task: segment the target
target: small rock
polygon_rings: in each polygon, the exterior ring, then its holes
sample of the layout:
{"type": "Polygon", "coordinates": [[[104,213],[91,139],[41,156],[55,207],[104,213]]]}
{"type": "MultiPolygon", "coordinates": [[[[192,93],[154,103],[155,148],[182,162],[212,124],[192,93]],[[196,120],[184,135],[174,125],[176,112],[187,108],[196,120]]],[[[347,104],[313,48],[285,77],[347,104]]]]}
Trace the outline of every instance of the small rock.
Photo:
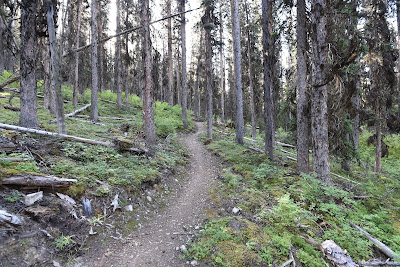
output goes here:
{"type": "Polygon", "coordinates": [[[61,264],[56,261],[53,260],[53,266],[56,267],[61,267],[61,264]]]}
{"type": "Polygon", "coordinates": [[[90,216],[91,212],[91,200],[85,198],[85,199],[82,200],[83,208],[86,215],[86,216],[90,216]]]}
{"type": "Polygon", "coordinates": [[[114,213],[116,209],[120,208],[119,203],[119,196],[117,193],[114,198],[114,199],[111,204],[113,207],[113,211],[114,213]]]}
{"type": "Polygon", "coordinates": [[[195,230],[199,230],[201,228],[198,226],[199,225],[195,226],[195,230]]]}
{"type": "Polygon", "coordinates": [[[128,205],[124,207],[125,210],[131,212],[133,211],[133,205],[128,205]]]}
{"type": "Polygon", "coordinates": [[[0,222],[2,223],[6,223],[11,224],[17,226],[22,225],[23,223],[22,219],[17,216],[13,214],[8,213],[6,210],[0,210],[0,222]]]}
{"type": "Polygon", "coordinates": [[[193,266],[197,266],[198,264],[199,263],[195,260],[194,260],[189,263],[193,266]]]}
{"type": "Polygon", "coordinates": [[[241,209],[236,207],[235,206],[232,210],[232,213],[236,215],[237,214],[241,211],[241,209]]]}
{"type": "Polygon", "coordinates": [[[153,199],[149,196],[146,197],[149,202],[153,201],[151,200],[153,199]]]}
{"type": "Polygon", "coordinates": [[[176,251],[179,251],[181,249],[178,247],[176,247],[176,251]]]}
{"type": "Polygon", "coordinates": [[[68,196],[60,193],[56,193],[58,197],[64,200],[73,205],[75,205],[76,204],[75,200],[68,196]]]}
{"type": "Polygon", "coordinates": [[[182,252],[186,251],[186,246],[185,245],[181,245],[180,248],[181,253],[182,252]]]}
{"type": "Polygon", "coordinates": [[[40,192],[29,194],[25,196],[25,200],[24,201],[27,206],[29,206],[33,204],[37,201],[41,200],[43,197],[43,193],[41,190],[40,192]]]}

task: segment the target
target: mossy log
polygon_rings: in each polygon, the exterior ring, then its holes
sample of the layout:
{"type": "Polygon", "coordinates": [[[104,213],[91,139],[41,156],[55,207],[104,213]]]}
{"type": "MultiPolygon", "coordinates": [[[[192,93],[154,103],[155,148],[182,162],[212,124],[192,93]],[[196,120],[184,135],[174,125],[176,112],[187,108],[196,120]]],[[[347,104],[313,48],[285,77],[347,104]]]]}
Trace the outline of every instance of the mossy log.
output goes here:
{"type": "Polygon", "coordinates": [[[13,185],[33,187],[42,187],[61,188],[65,188],[70,186],[76,183],[78,181],[75,179],[66,179],[53,176],[45,176],[38,174],[21,173],[8,177],[0,178],[0,184],[5,185],[13,185]]]}

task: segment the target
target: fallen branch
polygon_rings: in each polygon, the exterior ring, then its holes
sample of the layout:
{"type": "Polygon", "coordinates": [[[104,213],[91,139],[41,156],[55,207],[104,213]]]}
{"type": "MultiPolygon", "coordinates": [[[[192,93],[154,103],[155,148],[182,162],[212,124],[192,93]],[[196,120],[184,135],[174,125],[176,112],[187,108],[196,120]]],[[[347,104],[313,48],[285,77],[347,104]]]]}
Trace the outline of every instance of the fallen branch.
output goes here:
{"type": "Polygon", "coordinates": [[[387,256],[392,259],[400,259],[400,256],[394,252],[388,247],[380,241],[379,240],[375,238],[366,231],[354,223],[350,221],[350,225],[358,230],[364,234],[373,244],[387,256]]]}
{"type": "MultiPolygon", "coordinates": [[[[0,123],[0,128],[6,129],[9,130],[14,130],[29,133],[41,135],[46,136],[50,136],[78,142],[91,144],[94,145],[98,145],[110,147],[116,147],[113,143],[94,140],[78,137],[69,135],[61,134],[50,132],[39,130],[22,127],[0,123]]],[[[127,151],[140,154],[144,154],[148,153],[148,150],[140,148],[129,147],[125,148],[121,147],[117,147],[123,151],[127,151]]]]}
{"type": "MultiPolygon", "coordinates": [[[[117,120],[129,121],[133,121],[136,119],[129,118],[113,117],[104,117],[100,116],[97,118],[102,119],[117,120]]],[[[91,116],[85,115],[75,115],[75,117],[84,118],[88,118],[91,116]]]]}
{"type": "Polygon", "coordinates": [[[293,148],[296,149],[296,146],[295,146],[288,144],[283,143],[278,141],[276,141],[277,144],[282,146],[283,147],[293,148]]]}
{"type": "Polygon", "coordinates": [[[400,262],[392,262],[386,261],[388,262],[359,262],[357,263],[361,266],[400,266],[400,262]]]}
{"type": "Polygon", "coordinates": [[[31,158],[0,158],[0,161],[18,162],[23,162],[35,160],[31,158]]]}
{"type": "Polygon", "coordinates": [[[20,75],[18,76],[17,76],[6,81],[1,84],[0,85],[0,90],[7,86],[8,85],[19,80],[20,79],[20,75]]]}
{"type": "MultiPolygon", "coordinates": [[[[73,111],[73,112],[68,114],[64,116],[65,118],[74,116],[75,115],[78,113],[79,113],[85,110],[91,106],[91,104],[88,104],[83,107],[77,110],[73,111]]],[[[50,122],[51,123],[53,123],[57,122],[57,119],[55,119],[50,122]]]]}
{"type": "Polygon", "coordinates": [[[84,120],[76,118],[69,117],[69,119],[70,119],[86,123],[89,123],[101,126],[108,126],[105,124],[101,123],[88,120],[84,120]]]}
{"type": "Polygon", "coordinates": [[[2,185],[14,185],[34,187],[45,187],[60,188],[64,188],[68,187],[77,182],[77,179],[68,179],[60,178],[53,176],[46,176],[24,173],[23,174],[13,175],[15,176],[1,178],[2,185]]]}
{"type": "MultiPolygon", "coordinates": [[[[44,96],[39,94],[37,94],[37,98],[45,99],[44,98],[44,96]]],[[[62,101],[65,103],[71,103],[71,101],[65,100],[62,101]]]]}
{"type": "Polygon", "coordinates": [[[0,104],[3,108],[14,111],[18,112],[19,110],[20,112],[20,108],[16,107],[9,106],[0,104]]]}
{"type": "Polygon", "coordinates": [[[344,251],[332,240],[326,240],[320,246],[322,251],[324,255],[333,265],[333,266],[342,267],[353,267],[357,266],[356,264],[348,254],[344,251]]]}

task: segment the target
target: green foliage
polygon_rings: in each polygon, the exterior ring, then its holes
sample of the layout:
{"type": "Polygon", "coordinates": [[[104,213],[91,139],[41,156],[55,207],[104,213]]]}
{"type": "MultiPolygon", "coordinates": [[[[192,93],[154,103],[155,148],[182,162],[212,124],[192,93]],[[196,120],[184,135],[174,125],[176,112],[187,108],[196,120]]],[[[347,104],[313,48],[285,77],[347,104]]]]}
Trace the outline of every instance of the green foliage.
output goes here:
{"type": "Polygon", "coordinates": [[[54,241],[55,244],[57,249],[63,250],[67,248],[76,243],[72,238],[74,237],[72,236],[65,236],[64,237],[63,232],[60,237],[56,238],[54,241]]]}
{"type": "Polygon", "coordinates": [[[10,196],[5,198],[7,201],[12,202],[16,202],[16,201],[20,200],[21,197],[21,193],[19,192],[20,191],[15,190],[11,191],[11,192],[10,196]]]}
{"type": "MultiPolygon", "coordinates": [[[[3,73],[0,73],[0,83],[3,83],[15,77],[15,75],[11,73],[6,70],[5,69],[3,73]]],[[[19,88],[20,87],[20,83],[19,80],[8,85],[7,87],[15,88],[19,88]]]]}

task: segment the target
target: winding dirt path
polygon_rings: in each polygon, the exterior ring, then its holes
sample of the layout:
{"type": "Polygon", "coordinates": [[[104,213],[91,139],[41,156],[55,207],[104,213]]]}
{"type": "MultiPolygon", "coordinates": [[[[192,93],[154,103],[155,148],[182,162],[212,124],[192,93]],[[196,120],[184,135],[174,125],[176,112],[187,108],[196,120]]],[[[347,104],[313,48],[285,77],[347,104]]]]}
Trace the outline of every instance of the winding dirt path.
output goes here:
{"type": "Polygon", "coordinates": [[[198,129],[197,133],[186,135],[182,141],[183,145],[187,148],[191,158],[190,164],[188,166],[188,176],[185,180],[181,190],[167,203],[167,207],[158,214],[155,218],[148,222],[140,229],[127,238],[128,242],[115,248],[109,248],[108,252],[89,263],[84,266],[182,266],[186,263],[179,259],[180,252],[175,249],[186,243],[190,232],[202,222],[204,212],[207,208],[209,204],[208,199],[208,193],[217,175],[216,169],[211,156],[204,146],[198,139],[198,133],[205,130],[203,123],[195,123],[198,129]]]}

